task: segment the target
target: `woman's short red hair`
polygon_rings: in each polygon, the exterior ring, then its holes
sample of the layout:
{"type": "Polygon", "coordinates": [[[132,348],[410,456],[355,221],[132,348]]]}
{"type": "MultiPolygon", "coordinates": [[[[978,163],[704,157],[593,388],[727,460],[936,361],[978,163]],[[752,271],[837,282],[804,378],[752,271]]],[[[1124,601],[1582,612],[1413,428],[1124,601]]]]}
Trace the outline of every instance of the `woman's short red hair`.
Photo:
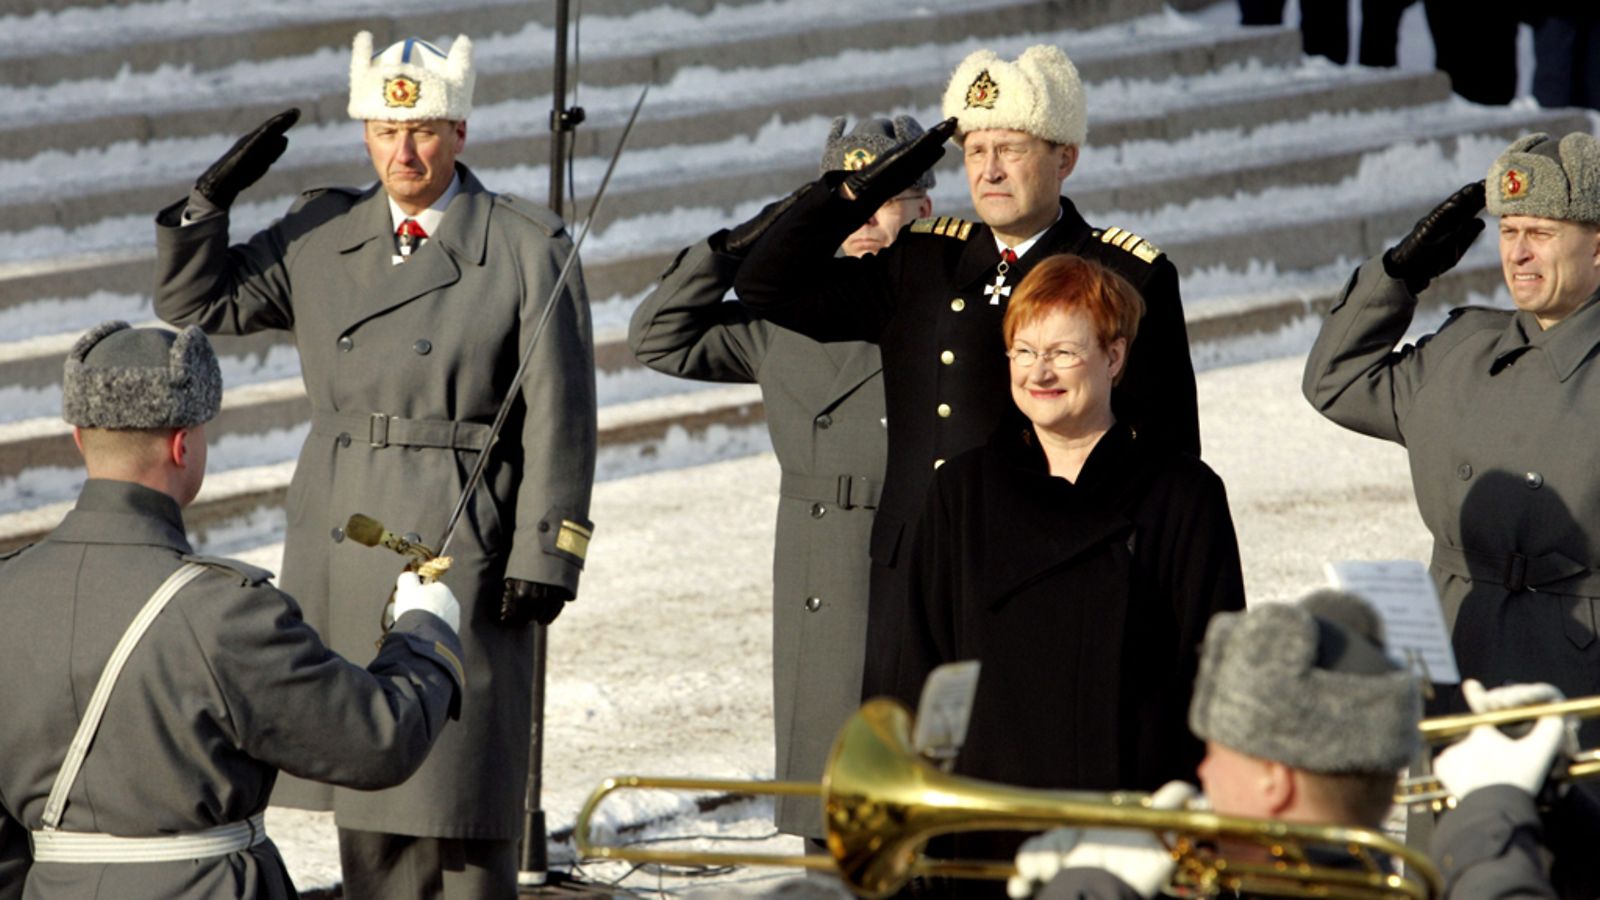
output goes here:
{"type": "Polygon", "coordinates": [[[1083,311],[1091,321],[1101,346],[1105,348],[1119,338],[1124,338],[1130,351],[1144,312],[1144,301],[1136,289],[1123,277],[1102,264],[1070,254],[1059,254],[1047,258],[1034,267],[1022,281],[1008,305],[1003,321],[1003,335],[1007,349],[1011,347],[1017,330],[1041,319],[1054,311],[1083,311]]]}

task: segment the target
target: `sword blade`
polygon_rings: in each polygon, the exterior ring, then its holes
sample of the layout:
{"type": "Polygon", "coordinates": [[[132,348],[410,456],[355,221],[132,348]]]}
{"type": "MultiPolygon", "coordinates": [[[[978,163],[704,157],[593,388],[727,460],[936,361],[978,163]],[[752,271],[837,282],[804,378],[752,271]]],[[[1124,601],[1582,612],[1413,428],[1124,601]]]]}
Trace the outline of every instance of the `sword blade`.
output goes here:
{"type": "Polygon", "coordinates": [[[435,543],[441,556],[446,555],[466,505],[481,480],[496,441],[517,398],[520,385],[549,320],[552,310],[561,297],[571,273],[577,263],[579,250],[591,230],[612,176],[649,91],[648,84],[642,91],[632,110],[571,250],[548,297],[527,347],[494,419],[486,442],[460,494],[440,539],[435,543]]]}

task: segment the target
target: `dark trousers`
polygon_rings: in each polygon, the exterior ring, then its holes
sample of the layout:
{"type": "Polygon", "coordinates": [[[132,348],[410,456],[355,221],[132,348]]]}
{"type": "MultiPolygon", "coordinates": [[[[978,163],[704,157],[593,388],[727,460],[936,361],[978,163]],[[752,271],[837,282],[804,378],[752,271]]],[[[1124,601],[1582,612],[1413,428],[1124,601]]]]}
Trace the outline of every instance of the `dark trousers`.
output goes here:
{"type": "Polygon", "coordinates": [[[1397,65],[1397,55],[1399,28],[1403,14],[1416,0],[1363,0],[1361,7],[1359,54],[1358,59],[1361,65],[1377,67],[1393,67],[1397,65]]]}
{"type": "Polygon", "coordinates": [[[1531,90],[1542,107],[1582,107],[1600,110],[1600,16],[1593,13],[1551,14],[1533,18],[1535,68],[1531,90]]]}
{"type": "Polygon", "coordinates": [[[517,840],[440,839],[360,831],[338,828],[344,897],[348,900],[513,900],[517,895],[517,840]]]}
{"type": "Polygon", "coordinates": [[[1449,75],[1454,93],[1472,102],[1489,105],[1507,105],[1515,96],[1517,77],[1516,42],[1519,24],[1515,5],[1494,0],[1423,0],[1436,52],[1436,68],[1449,75]]]}
{"type": "MultiPolygon", "coordinates": [[[[1347,0],[1300,0],[1302,41],[1303,51],[1308,55],[1321,55],[1343,65],[1349,58],[1349,28],[1347,0]]],[[[1242,25],[1282,25],[1286,0],[1239,0],[1242,25]]]]}

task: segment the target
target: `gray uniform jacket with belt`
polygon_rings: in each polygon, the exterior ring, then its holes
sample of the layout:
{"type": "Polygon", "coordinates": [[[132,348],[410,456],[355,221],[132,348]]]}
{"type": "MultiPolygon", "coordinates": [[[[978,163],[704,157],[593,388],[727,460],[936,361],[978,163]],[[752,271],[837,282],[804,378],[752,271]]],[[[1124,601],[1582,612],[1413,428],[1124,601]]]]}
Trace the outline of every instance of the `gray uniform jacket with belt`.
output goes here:
{"type": "MultiPolygon", "coordinates": [[[[866,633],[870,532],[887,457],[881,359],[876,345],[858,342],[821,343],[756,318],[740,304],[723,301],[739,265],[737,258],[716,253],[704,242],[684,250],[655,291],[634,312],[629,331],[629,346],[642,363],[666,374],[709,381],[759,383],[764,399],[767,422],[782,473],[774,562],[773,643],[777,778],[816,781],[820,776],[836,733],[859,705],[866,633]]],[[[821,836],[820,805],[812,798],[778,798],[777,825],[787,832],[821,836]]]]}
{"type": "Polygon", "coordinates": [[[1360,268],[1324,324],[1307,361],[1303,389],[1314,408],[1342,426],[1406,446],[1419,510],[1434,539],[1432,564],[1462,674],[1490,685],[1534,681],[1551,682],[1571,697],[1600,693],[1600,641],[1596,641],[1600,601],[1600,484],[1593,423],[1600,422],[1600,365],[1593,357],[1600,340],[1600,306],[1592,301],[1547,332],[1526,312],[1477,308],[1457,309],[1435,334],[1395,350],[1411,323],[1417,300],[1402,283],[1386,276],[1378,259],[1360,268]]]}
{"type": "MultiPolygon", "coordinates": [[[[178,505],[170,496],[126,481],[89,480],[73,510],[45,540],[0,563],[0,684],[0,714],[8,724],[0,735],[0,859],[15,858],[27,847],[25,829],[39,829],[48,795],[110,652],[153,591],[187,559],[205,563],[209,569],[177,593],[131,653],[65,807],[60,830],[140,837],[190,833],[245,820],[264,810],[279,770],[366,790],[400,783],[419,766],[459,698],[460,644],[447,626],[431,613],[411,612],[401,618],[366,671],[334,654],[304,621],[295,600],[266,583],[271,574],[239,563],[192,557],[178,505]]],[[[22,888],[22,864],[0,865],[1,895],[34,898],[285,898],[295,893],[271,840],[245,850],[197,861],[121,863],[34,863],[22,888]]]]}
{"type": "MultiPolygon", "coordinates": [[[[282,221],[230,248],[225,215],[178,227],[179,204],[158,215],[158,315],[175,324],[198,324],[212,334],[284,329],[294,332],[313,423],[289,488],[283,584],[337,651],[356,660],[370,657],[385,598],[402,563],[397,555],[343,541],[342,527],[353,512],[373,516],[393,531],[436,542],[469,473],[572,243],[559,220],[543,208],[487,191],[465,166],[457,167],[462,183],[434,234],[403,265],[393,265],[393,224],[382,189],[308,191],[282,221]]],[[[552,312],[493,457],[449,549],[455,562],[444,580],[458,597],[469,682],[460,725],[450,730],[420,772],[402,787],[378,793],[281,794],[275,802],[335,809],[342,828],[447,838],[510,839],[519,836],[529,734],[532,629],[503,627],[495,621],[505,576],[576,589],[587,543],[596,436],[592,335],[587,300],[577,270],[552,312]]]]}

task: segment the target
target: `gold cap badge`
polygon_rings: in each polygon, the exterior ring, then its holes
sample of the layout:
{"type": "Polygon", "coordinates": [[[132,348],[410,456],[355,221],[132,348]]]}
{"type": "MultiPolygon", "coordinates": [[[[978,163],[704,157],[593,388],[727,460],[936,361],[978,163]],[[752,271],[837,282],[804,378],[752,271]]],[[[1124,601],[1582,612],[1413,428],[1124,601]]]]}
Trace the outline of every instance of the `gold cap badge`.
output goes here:
{"type": "Polygon", "coordinates": [[[417,81],[405,76],[398,76],[384,80],[384,96],[385,104],[390,107],[415,107],[420,96],[420,86],[417,81]]]}
{"type": "Polygon", "coordinates": [[[842,168],[847,171],[856,171],[864,168],[875,160],[877,156],[864,148],[855,148],[843,154],[842,168]]]}
{"type": "Polygon", "coordinates": [[[987,69],[983,69],[970,85],[967,91],[965,104],[966,108],[978,107],[988,109],[993,109],[998,99],[999,87],[992,79],[987,69]]]}
{"type": "Polygon", "coordinates": [[[1530,186],[1530,177],[1527,171],[1514,168],[1508,168],[1500,179],[1501,198],[1506,201],[1519,199],[1527,194],[1530,186]]]}

